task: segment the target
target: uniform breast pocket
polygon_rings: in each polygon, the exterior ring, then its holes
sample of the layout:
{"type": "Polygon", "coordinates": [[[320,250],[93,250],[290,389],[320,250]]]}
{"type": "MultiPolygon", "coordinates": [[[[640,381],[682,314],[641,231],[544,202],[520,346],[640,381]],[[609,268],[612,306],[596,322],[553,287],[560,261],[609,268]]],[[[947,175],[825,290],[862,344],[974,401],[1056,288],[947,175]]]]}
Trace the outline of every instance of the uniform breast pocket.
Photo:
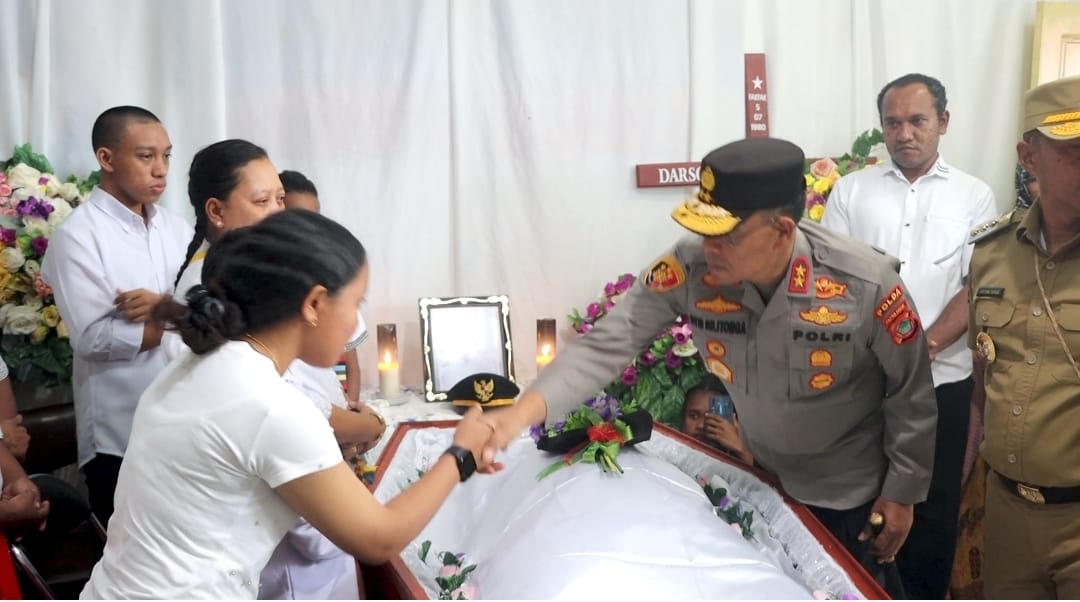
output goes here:
{"type": "Polygon", "coordinates": [[[853,365],[854,355],[852,346],[826,343],[819,344],[809,343],[807,344],[796,344],[789,348],[789,389],[793,397],[811,397],[831,389],[835,384],[847,380],[850,376],[853,365]]]}
{"type": "MultiPolygon", "coordinates": [[[[1080,365],[1080,304],[1062,304],[1055,309],[1055,315],[1062,335],[1073,359],[1080,365]]],[[[1061,345],[1059,341],[1048,341],[1047,360],[1055,363],[1052,373],[1058,381],[1067,384],[1080,385],[1080,378],[1070,362],[1059,353],[1061,345]],[[1058,357],[1061,361],[1054,361],[1054,357],[1058,357]]],[[[1056,339],[1057,335],[1051,332],[1050,336],[1056,339]]]]}
{"type": "Polygon", "coordinates": [[[1022,334],[1014,328],[1007,328],[1013,323],[1016,305],[1004,299],[982,299],[976,298],[974,310],[974,321],[976,336],[976,353],[985,358],[993,355],[995,359],[991,366],[998,367],[1007,362],[1020,360],[1023,352],[1022,334]],[[987,336],[978,336],[983,332],[987,336]]]}

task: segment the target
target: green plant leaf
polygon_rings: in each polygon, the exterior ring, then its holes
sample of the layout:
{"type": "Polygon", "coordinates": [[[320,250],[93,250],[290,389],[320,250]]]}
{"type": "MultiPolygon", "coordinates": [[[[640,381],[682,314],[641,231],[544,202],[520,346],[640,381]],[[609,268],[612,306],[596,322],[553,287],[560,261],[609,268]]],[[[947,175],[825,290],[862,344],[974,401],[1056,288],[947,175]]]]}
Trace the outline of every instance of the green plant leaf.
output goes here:
{"type": "Polygon", "coordinates": [[[421,561],[426,563],[426,559],[431,547],[431,540],[425,540],[422,544],[418,555],[421,561]]]}

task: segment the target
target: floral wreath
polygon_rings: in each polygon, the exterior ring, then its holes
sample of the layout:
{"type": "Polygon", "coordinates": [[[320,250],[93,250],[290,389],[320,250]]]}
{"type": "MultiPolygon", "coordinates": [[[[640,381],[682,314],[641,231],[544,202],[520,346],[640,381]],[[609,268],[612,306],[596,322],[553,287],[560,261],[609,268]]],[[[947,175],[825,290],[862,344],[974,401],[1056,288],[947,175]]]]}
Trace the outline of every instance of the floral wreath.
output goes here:
{"type": "MultiPolygon", "coordinates": [[[[467,600],[476,599],[478,594],[477,587],[473,584],[467,583],[469,575],[478,567],[474,564],[466,564],[464,554],[444,551],[435,556],[442,564],[435,579],[436,584],[440,589],[439,600],[467,600]]],[[[421,545],[418,555],[421,561],[426,564],[428,555],[432,544],[430,540],[425,540],[421,545]]]]}
{"type": "Polygon", "coordinates": [[[534,425],[530,432],[540,450],[554,453],[563,454],[563,458],[550,465],[538,473],[537,480],[542,479],[564,467],[580,461],[597,464],[603,472],[621,474],[623,470],[616,459],[623,446],[631,446],[651,438],[652,430],[652,416],[632,403],[623,403],[611,396],[603,394],[586,402],[576,410],[569,413],[565,419],[546,429],[539,425],[534,425]]]}

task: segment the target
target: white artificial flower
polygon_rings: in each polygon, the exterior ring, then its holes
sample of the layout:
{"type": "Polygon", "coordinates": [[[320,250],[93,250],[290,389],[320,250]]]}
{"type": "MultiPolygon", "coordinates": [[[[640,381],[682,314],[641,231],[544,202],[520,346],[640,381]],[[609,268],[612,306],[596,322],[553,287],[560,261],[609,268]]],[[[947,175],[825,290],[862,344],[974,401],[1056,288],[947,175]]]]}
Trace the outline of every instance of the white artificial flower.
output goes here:
{"type": "Polygon", "coordinates": [[[8,183],[11,187],[16,189],[23,188],[28,188],[32,194],[38,192],[38,181],[41,176],[41,172],[25,164],[21,163],[10,169],[8,176],[8,183]]]}
{"type": "Polygon", "coordinates": [[[59,188],[59,196],[63,198],[64,200],[69,202],[77,200],[80,198],[81,194],[76,184],[70,182],[66,182],[59,188]]]}
{"type": "Polygon", "coordinates": [[[12,309],[17,306],[13,303],[7,303],[0,307],[0,328],[1,330],[6,323],[7,317],[9,313],[12,309]]]}
{"type": "Polygon", "coordinates": [[[15,188],[10,196],[12,208],[20,202],[27,199],[35,193],[35,189],[31,188],[19,187],[20,188],[15,188]]]}
{"type": "Polygon", "coordinates": [[[41,268],[40,264],[38,261],[31,259],[27,259],[23,266],[23,270],[25,274],[32,277],[36,274],[40,272],[41,268]]]}
{"type": "Polygon", "coordinates": [[[0,251],[0,266],[2,266],[9,272],[13,273],[19,270],[25,263],[25,258],[22,252],[18,248],[12,247],[8,247],[0,251]]]}
{"type": "Polygon", "coordinates": [[[33,236],[43,235],[49,237],[56,225],[48,220],[33,216],[22,216],[25,232],[33,236]]]}
{"type": "Polygon", "coordinates": [[[686,343],[673,345],[672,350],[674,354],[680,357],[690,357],[698,353],[698,351],[692,340],[688,340],[686,343]]]}
{"type": "Polygon", "coordinates": [[[50,214],[48,218],[48,223],[54,230],[73,210],[70,204],[64,198],[56,197],[48,200],[54,209],[50,214]]]}
{"type": "Polygon", "coordinates": [[[730,486],[728,482],[719,475],[714,474],[709,481],[709,485],[715,490],[722,489],[726,491],[728,497],[732,497],[731,493],[732,491],[730,486]]]}
{"type": "Polygon", "coordinates": [[[3,330],[4,334],[19,335],[27,335],[33,333],[42,322],[42,316],[36,309],[23,305],[12,308],[7,314],[3,330]]]}
{"type": "Polygon", "coordinates": [[[45,194],[50,197],[54,197],[59,195],[63,183],[56,178],[54,174],[43,174],[48,180],[45,186],[45,194]]]}
{"type": "Polygon", "coordinates": [[[34,295],[27,295],[23,302],[23,306],[32,308],[36,311],[42,309],[43,305],[43,301],[38,296],[34,295]]]}

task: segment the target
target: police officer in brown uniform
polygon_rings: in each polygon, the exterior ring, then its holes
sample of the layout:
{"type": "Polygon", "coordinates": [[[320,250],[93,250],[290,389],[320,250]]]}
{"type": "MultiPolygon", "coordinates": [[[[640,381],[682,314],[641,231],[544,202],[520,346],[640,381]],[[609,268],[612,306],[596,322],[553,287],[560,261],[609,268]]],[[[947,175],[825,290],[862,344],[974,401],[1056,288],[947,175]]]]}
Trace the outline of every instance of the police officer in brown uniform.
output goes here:
{"type": "Polygon", "coordinates": [[[1023,102],[1023,140],[1017,146],[1020,162],[1040,182],[1040,196],[1028,210],[1015,210],[973,230],[971,240],[976,245],[971,264],[969,343],[986,363],[984,378],[986,393],[983,457],[992,470],[987,479],[985,526],[985,590],[989,598],[1080,598],[1080,370],[1076,359],[1080,351],[1080,77],[1046,83],[1027,92],[1023,102]]]}
{"type": "Polygon", "coordinates": [[[917,314],[896,271],[896,261],[861,243],[800,219],[804,208],[803,151],[788,141],[758,138],[737,141],[712,151],[702,160],[700,191],[671,214],[691,232],[646,269],[624,299],[595,328],[566,348],[511,409],[484,416],[496,426],[490,454],[530,424],[558,419],[611,381],[656,334],[682,313],[690,316],[696,344],[711,372],[723,380],[736,406],[744,436],[757,462],[778,476],[786,492],[809,506],[834,534],[867,565],[894,557],[912,525],[912,505],[926,498],[933,461],[936,411],[927,347],[917,314]],[[885,528],[874,538],[866,522],[872,510],[885,516],[885,528]]]}

